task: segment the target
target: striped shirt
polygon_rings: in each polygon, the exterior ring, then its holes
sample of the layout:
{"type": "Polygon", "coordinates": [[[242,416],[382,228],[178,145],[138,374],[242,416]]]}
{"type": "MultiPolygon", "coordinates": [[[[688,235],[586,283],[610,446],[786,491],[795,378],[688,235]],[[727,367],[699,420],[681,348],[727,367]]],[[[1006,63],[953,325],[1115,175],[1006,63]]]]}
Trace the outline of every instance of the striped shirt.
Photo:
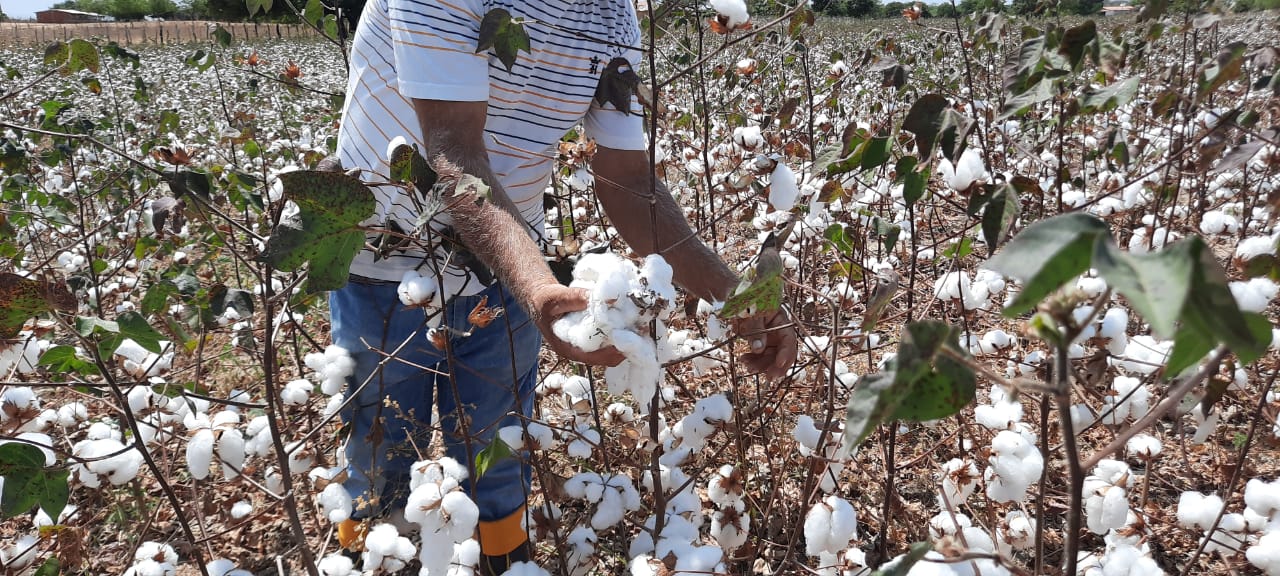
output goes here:
{"type": "MultiPolygon", "coordinates": [[[[352,44],[349,79],[337,149],[344,169],[360,168],[366,181],[385,181],[388,173],[387,147],[397,136],[425,151],[412,99],[488,102],[488,114],[484,136],[491,168],[537,238],[543,231],[543,194],[554,167],[558,140],[578,125],[602,147],[637,151],[646,147],[640,111],[633,98],[631,115],[593,101],[601,74],[612,59],[620,57],[639,65],[639,28],[630,0],[370,0],[364,11],[352,44]],[[493,8],[504,8],[514,17],[524,19],[532,50],[518,53],[514,67],[509,72],[490,49],[477,55],[480,21],[493,8]]],[[[428,275],[436,270],[419,244],[386,253],[365,248],[351,263],[352,275],[398,282],[409,269],[428,275]]],[[[372,186],[380,209],[367,224],[388,229],[414,230],[418,220],[415,199],[396,186],[372,186]]],[[[485,287],[441,246],[435,257],[443,269],[443,296],[470,295],[485,287]]],[[[441,214],[430,225],[438,231],[448,224],[448,216],[441,214]]]]}

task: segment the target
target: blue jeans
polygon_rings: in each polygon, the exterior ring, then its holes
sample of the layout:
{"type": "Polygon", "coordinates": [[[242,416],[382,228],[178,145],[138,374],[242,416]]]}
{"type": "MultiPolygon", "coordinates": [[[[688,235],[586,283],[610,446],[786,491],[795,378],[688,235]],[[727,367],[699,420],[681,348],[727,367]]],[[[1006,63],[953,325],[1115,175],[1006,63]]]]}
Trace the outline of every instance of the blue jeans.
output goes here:
{"type": "Polygon", "coordinates": [[[412,463],[418,460],[418,451],[429,457],[433,402],[439,413],[446,454],[471,469],[471,476],[462,483],[479,508],[481,523],[508,518],[524,506],[530,482],[529,468],[514,457],[500,460],[477,479],[474,470],[475,456],[488,445],[500,427],[518,424],[532,414],[541,336],[525,311],[497,283],[476,296],[456,297],[446,305],[444,323],[451,327],[452,358],[429,342],[424,312],[401,305],[396,284],[352,278],[346,286],[330,294],[333,342],[351,353],[355,361],[354,374],[348,379],[346,395],[356,395],[340,415],[351,428],[346,450],[348,479],[343,484],[355,501],[353,518],[377,517],[405,505],[412,463]],[[471,328],[467,316],[485,295],[490,307],[504,307],[505,313],[484,328],[471,328]],[[458,335],[472,329],[471,336],[458,335]]]}

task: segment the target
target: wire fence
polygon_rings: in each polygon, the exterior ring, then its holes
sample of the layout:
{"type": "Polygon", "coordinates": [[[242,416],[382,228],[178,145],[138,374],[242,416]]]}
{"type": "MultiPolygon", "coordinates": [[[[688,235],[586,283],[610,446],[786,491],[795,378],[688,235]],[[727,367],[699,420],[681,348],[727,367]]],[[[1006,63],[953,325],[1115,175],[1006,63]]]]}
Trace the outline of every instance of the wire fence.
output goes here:
{"type": "Polygon", "coordinates": [[[55,41],[76,38],[99,38],[125,45],[138,45],[145,44],[162,45],[205,42],[210,39],[214,24],[219,24],[233,35],[236,39],[249,41],[269,39],[318,38],[319,34],[304,24],[255,23],[249,22],[170,21],[158,22],[99,22],[54,24],[50,23],[10,22],[0,23],[0,46],[46,45],[55,41]]]}

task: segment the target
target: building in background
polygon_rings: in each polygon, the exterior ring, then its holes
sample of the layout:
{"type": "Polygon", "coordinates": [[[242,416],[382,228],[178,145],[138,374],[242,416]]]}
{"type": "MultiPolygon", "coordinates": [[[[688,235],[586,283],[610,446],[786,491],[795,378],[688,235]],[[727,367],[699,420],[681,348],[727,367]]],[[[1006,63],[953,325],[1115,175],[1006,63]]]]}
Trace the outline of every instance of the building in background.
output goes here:
{"type": "Polygon", "coordinates": [[[65,24],[76,23],[86,23],[110,21],[114,19],[106,15],[69,9],[51,9],[36,12],[36,22],[41,23],[65,24]]]}

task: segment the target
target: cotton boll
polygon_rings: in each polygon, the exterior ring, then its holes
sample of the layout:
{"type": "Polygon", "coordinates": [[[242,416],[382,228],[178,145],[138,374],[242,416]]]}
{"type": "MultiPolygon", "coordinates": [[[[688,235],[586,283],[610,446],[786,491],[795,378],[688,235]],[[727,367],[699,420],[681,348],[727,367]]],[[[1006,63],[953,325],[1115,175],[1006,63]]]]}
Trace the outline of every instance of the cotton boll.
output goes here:
{"type": "Polygon", "coordinates": [[[341,483],[333,482],[327,484],[319,496],[318,500],[328,519],[335,524],[346,520],[350,517],[353,505],[351,496],[341,483]]]}
{"type": "Polygon", "coordinates": [[[1254,236],[1242,240],[1237,246],[1235,253],[1235,257],[1241,260],[1247,261],[1262,255],[1273,255],[1276,253],[1277,243],[1275,238],[1264,236],[1254,236]]]}
{"type": "Polygon", "coordinates": [[[1272,530],[1262,535],[1255,544],[1246,550],[1246,557],[1252,565],[1262,570],[1269,576],[1280,576],[1280,531],[1272,530]]]}
{"type": "Polygon", "coordinates": [[[775,210],[782,212],[788,212],[794,207],[799,194],[796,175],[785,162],[778,161],[770,179],[770,191],[768,199],[770,205],[775,210]]]}
{"type": "Polygon", "coordinates": [[[354,563],[352,559],[344,555],[340,551],[326,556],[318,562],[318,568],[322,576],[353,576],[354,568],[354,563]]]}
{"type": "Polygon", "coordinates": [[[441,500],[441,506],[442,515],[447,518],[448,533],[454,542],[460,542],[471,537],[478,522],[479,508],[465,492],[457,490],[447,493],[441,500]]]}
{"type": "Polygon", "coordinates": [[[298,379],[287,383],[280,393],[282,401],[285,405],[296,406],[305,405],[314,386],[309,380],[303,379],[298,379]]]}
{"type": "Polygon", "coordinates": [[[1033,546],[1035,541],[1036,523],[1035,519],[1028,516],[1018,510],[1012,510],[1007,513],[1003,522],[1001,536],[1014,550],[1024,550],[1029,549],[1033,546]]]}
{"type": "Polygon", "coordinates": [[[1256,477],[1248,481],[1245,488],[1244,500],[1248,508],[1262,516],[1275,516],[1280,510],[1280,479],[1267,482],[1256,477]]]}
{"type": "Polygon", "coordinates": [[[32,564],[36,559],[39,548],[39,534],[27,534],[19,537],[9,545],[0,549],[0,564],[13,573],[19,573],[32,564]]]}
{"type": "Polygon", "coordinates": [[[232,505],[230,512],[231,517],[238,520],[246,517],[253,512],[253,504],[247,500],[241,500],[232,505]]]}
{"type": "Polygon", "coordinates": [[[939,505],[944,510],[955,510],[965,503],[970,495],[974,492],[978,480],[981,476],[974,461],[955,458],[943,464],[942,469],[941,494],[939,498],[939,505]]]}
{"type": "Polygon", "coordinates": [[[245,440],[238,429],[224,429],[219,437],[217,447],[218,455],[225,479],[232,479],[238,476],[245,460],[245,440]]]}
{"type": "Polygon", "coordinates": [[[200,481],[208,477],[213,456],[215,440],[213,431],[206,428],[197,431],[188,441],[186,449],[186,458],[191,476],[200,481]]]}
{"type": "Polygon", "coordinates": [[[1266,277],[1259,277],[1244,281],[1230,282],[1230,288],[1236,300],[1242,311],[1263,313],[1271,301],[1275,299],[1280,288],[1276,283],[1266,277]]]}
{"type": "Polygon", "coordinates": [[[802,415],[797,418],[796,425],[793,429],[793,436],[798,442],[801,455],[808,456],[817,451],[819,442],[821,435],[821,430],[818,429],[812,417],[806,415],[802,415]]]}
{"type": "Polygon", "coordinates": [[[339,393],[346,384],[346,379],[353,373],[355,365],[354,360],[346,350],[336,345],[328,345],[322,353],[309,353],[304,357],[304,361],[307,366],[316,372],[321,382],[321,392],[331,396],[339,393]]]}
{"type": "Polygon", "coordinates": [[[731,30],[749,21],[750,17],[745,0],[710,0],[709,4],[719,15],[725,19],[725,26],[731,30]]]}
{"type": "Polygon", "coordinates": [[[397,289],[397,293],[402,303],[407,307],[425,307],[433,304],[439,307],[436,297],[439,292],[439,286],[434,276],[424,276],[415,270],[407,270],[403,275],[397,289]]]}
{"type": "Polygon", "coordinates": [[[987,487],[986,492],[988,497],[998,502],[1010,502],[1022,500],[1028,487],[1039,479],[1043,466],[1043,458],[1032,442],[1017,432],[1006,430],[998,433],[992,442],[991,449],[992,454],[988,459],[990,466],[983,472],[987,487]]]}
{"type": "Polygon", "coordinates": [[[1163,446],[1160,440],[1148,434],[1138,434],[1130,438],[1126,443],[1126,449],[1129,453],[1142,459],[1149,460],[1158,456],[1162,451],[1163,446]]]}
{"type": "Polygon", "coordinates": [[[549,572],[531,561],[527,562],[514,562],[502,576],[552,576],[549,572]]]}
{"type": "Polygon", "coordinates": [[[848,502],[832,494],[814,505],[806,515],[804,530],[806,542],[806,553],[811,556],[817,556],[824,552],[836,553],[848,547],[850,541],[856,537],[857,521],[856,512],[848,502]]]}

